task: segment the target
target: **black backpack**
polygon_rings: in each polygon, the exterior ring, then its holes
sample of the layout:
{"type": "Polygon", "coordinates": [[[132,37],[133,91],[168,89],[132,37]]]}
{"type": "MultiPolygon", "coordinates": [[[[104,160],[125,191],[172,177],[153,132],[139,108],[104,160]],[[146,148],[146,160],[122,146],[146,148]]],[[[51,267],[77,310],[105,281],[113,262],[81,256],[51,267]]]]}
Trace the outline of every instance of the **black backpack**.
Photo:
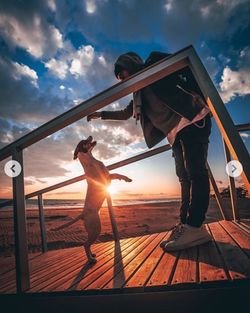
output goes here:
{"type": "MultiPolygon", "coordinates": [[[[167,76],[152,84],[152,88],[157,95],[165,102],[177,112],[183,112],[184,116],[191,120],[200,109],[198,106],[194,105],[194,100],[193,95],[198,94],[205,102],[205,99],[202,93],[190,68],[187,66],[182,69],[175,72],[167,76]],[[193,113],[189,112],[190,104],[193,108],[193,113]]],[[[152,65],[157,62],[169,57],[173,54],[154,51],[153,50],[148,57],[145,62],[145,67],[152,65]]]]}

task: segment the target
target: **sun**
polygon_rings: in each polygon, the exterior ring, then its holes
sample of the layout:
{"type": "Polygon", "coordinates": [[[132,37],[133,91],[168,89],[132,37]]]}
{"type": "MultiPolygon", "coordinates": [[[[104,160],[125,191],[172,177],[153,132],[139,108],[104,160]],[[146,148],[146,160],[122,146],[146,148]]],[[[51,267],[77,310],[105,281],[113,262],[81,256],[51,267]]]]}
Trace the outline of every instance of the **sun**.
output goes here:
{"type": "Polygon", "coordinates": [[[112,185],[107,186],[106,188],[110,195],[111,194],[112,195],[116,193],[115,187],[112,185]]]}

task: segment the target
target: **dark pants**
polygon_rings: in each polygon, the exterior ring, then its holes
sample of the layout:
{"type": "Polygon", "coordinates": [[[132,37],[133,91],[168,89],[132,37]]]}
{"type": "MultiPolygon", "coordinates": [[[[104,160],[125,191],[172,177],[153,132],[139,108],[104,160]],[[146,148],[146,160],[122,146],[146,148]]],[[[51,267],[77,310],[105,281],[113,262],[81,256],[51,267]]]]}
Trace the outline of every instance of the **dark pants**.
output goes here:
{"type": "MultiPolygon", "coordinates": [[[[208,208],[209,202],[210,187],[207,167],[206,166],[208,149],[209,137],[211,130],[211,119],[209,113],[205,118],[205,125],[202,129],[193,124],[182,129],[178,134],[172,147],[176,168],[176,173],[179,179],[181,186],[181,199],[180,218],[182,223],[186,223],[195,227],[200,227],[205,219],[205,216],[208,208]]],[[[204,120],[197,122],[200,127],[204,121],[204,120]]]]}

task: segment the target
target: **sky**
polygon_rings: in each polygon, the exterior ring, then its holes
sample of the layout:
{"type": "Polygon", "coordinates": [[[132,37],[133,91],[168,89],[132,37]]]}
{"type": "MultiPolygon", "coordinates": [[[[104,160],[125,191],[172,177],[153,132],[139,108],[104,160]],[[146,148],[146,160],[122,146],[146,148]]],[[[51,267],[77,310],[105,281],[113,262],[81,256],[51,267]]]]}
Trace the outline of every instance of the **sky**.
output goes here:
{"type": "MultiPolygon", "coordinates": [[[[250,123],[250,0],[143,0],[71,0],[38,0],[28,1],[0,0],[0,149],[27,133],[96,94],[117,83],[113,70],[113,64],[119,55],[128,51],[135,51],[145,60],[152,50],[173,53],[191,44],[194,46],[221,96],[235,124],[250,123]]],[[[140,126],[132,119],[123,122],[96,120],[89,122],[84,118],[24,150],[25,194],[82,174],[83,170],[78,161],[73,161],[72,153],[78,141],[92,134],[97,144],[92,154],[107,165],[127,158],[147,150],[140,126]]],[[[180,191],[171,150],[158,155],[113,171],[130,176],[134,182],[128,183],[116,181],[112,183],[114,191],[113,197],[122,198],[156,198],[179,197],[180,191]]],[[[213,120],[208,159],[219,188],[227,186],[227,180],[221,136],[213,120]]],[[[47,193],[44,198],[66,198],[82,199],[86,190],[86,182],[81,182],[47,193]]],[[[10,198],[12,193],[12,183],[10,178],[5,175],[3,170],[6,160],[0,162],[0,198],[10,198]]],[[[129,95],[110,105],[104,110],[115,110],[125,108],[133,95],[129,95]]],[[[249,151],[250,145],[250,132],[242,132],[241,136],[249,151]]],[[[157,147],[166,144],[168,140],[163,140],[157,147]]]]}

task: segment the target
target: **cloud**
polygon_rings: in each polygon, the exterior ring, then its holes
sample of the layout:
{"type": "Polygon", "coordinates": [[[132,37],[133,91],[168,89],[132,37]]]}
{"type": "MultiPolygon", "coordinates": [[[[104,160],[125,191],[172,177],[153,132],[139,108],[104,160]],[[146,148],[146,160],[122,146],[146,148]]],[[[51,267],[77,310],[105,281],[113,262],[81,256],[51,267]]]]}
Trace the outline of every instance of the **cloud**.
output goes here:
{"type": "Polygon", "coordinates": [[[217,60],[214,56],[208,56],[205,61],[206,62],[204,62],[209,73],[212,78],[212,79],[216,79],[215,78],[219,70],[219,64],[217,60]]]}
{"type": "Polygon", "coordinates": [[[21,76],[26,76],[30,78],[31,79],[31,83],[36,87],[38,87],[38,86],[37,82],[38,78],[36,71],[35,71],[26,65],[17,63],[18,62],[13,62],[13,64],[16,70],[16,73],[14,74],[14,78],[18,80],[20,80],[21,76]]]}
{"type": "Polygon", "coordinates": [[[249,138],[250,136],[250,134],[244,132],[240,132],[240,136],[243,138],[249,138]]]}
{"type": "Polygon", "coordinates": [[[51,10],[51,11],[55,12],[56,10],[56,0],[48,0],[48,6],[51,10]]]}
{"type": "Polygon", "coordinates": [[[77,25],[79,30],[89,42],[96,43],[101,45],[110,40],[125,43],[137,43],[139,37],[141,44],[152,42],[159,42],[161,46],[176,50],[191,43],[196,43],[201,37],[217,38],[218,35],[223,34],[228,37],[235,33],[239,27],[247,26],[249,13],[246,9],[247,0],[232,1],[212,0],[189,1],[183,0],[175,1],[169,0],[153,2],[150,0],[144,0],[142,6],[141,1],[108,1],[86,0],[78,3],[77,10],[71,5],[60,2],[57,8],[58,13],[57,15],[59,23],[65,26],[66,20],[69,26],[72,20],[66,17],[70,15],[72,19],[77,25]],[[233,24],[231,21],[232,16],[234,16],[233,24]],[[89,27],[90,24],[95,25],[95,27],[89,27]]]}
{"type": "Polygon", "coordinates": [[[83,46],[72,56],[72,60],[70,69],[69,70],[71,74],[77,77],[80,76],[86,76],[90,68],[93,64],[94,58],[95,58],[94,49],[91,45],[86,45],[88,46],[83,46]]]}
{"type": "Polygon", "coordinates": [[[250,94],[250,68],[242,68],[237,71],[232,71],[229,67],[225,67],[221,78],[222,80],[219,85],[221,90],[220,94],[224,102],[226,103],[228,102],[237,96],[243,96],[249,94],[250,94]]]}
{"type": "Polygon", "coordinates": [[[26,125],[32,125],[32,127],[36,127],[41,123],[63,112],[68,105],[69,101],[66,96],[64,98],[60,98],[56,95],[52,94],[52,92],[49,88],[41,92],[37,87],[36,89],[37,76],[36,72],[31,69],[27,66],[10,61],[9,59],[0,57],[0,80],[1,118],[8,118],[16,122],[22,122],[26,125]]]}
{"type": "Polygon", "coordinates": [[[96,1],[94,0],[86,0],[85,3],[87,13],[91,14],[95,13],[97,8],[96,3],[96,1]]]}
{"type": "MultiPolygon", "coordinates": [[[[247,46],[245,47],[239,51],[238,66],[239,67],[243,67],[241,66],[249,67],[250,69],[250,46],[247,46]]],[[[237,54],[238,56],[238,53],[237,54]]]]}
{"type": "Polygon", "coordinates": [[[73,77],[75,80],[79,80],[82,86],[83,78],[86,85],[96,87],[94,89],[98,90],[98,84],[109,81],[107,79],[108,76],[113,78],[113,72],[112,74],[113,66],[108,61],[103,53],[99,53],[95,51],[94,47],[90,45],[85,45],[80,46],[77,50],[69,44],[68,46],[68,50],[61,54],[57,59],[53,58],[46,62],[45,63],[45,67],[49,69],[49,71],[52,75],[61,79],[69,78],[69,76],[73,77]],[[105,77],[105,80],[101,79],[105,77]]]}
{"type": "Polygon", "coordinates": [[[65,62],[58,60],[57,61],[54,57],[47,62],[45,62],[45,67],[49,69],[52,74],[59,78],[63,80],[66,77],[68,69],[68,64],[65,62]]]}
{"type": "Polygon", "coordinates": [[[63,48],[63,38],[58,28],[48,22],[46,16],[48,13],[48,9],[53,7],[53,1],[45,2],[47,1],[35,1],[31,3],[24,1],[6,1],[2,0],[0,6],[0,34],[5,40],[7,44],[23,48],[34,57],[39,58],[45,56],[50,56],[55,54],[57,50],[63,48]]]}

